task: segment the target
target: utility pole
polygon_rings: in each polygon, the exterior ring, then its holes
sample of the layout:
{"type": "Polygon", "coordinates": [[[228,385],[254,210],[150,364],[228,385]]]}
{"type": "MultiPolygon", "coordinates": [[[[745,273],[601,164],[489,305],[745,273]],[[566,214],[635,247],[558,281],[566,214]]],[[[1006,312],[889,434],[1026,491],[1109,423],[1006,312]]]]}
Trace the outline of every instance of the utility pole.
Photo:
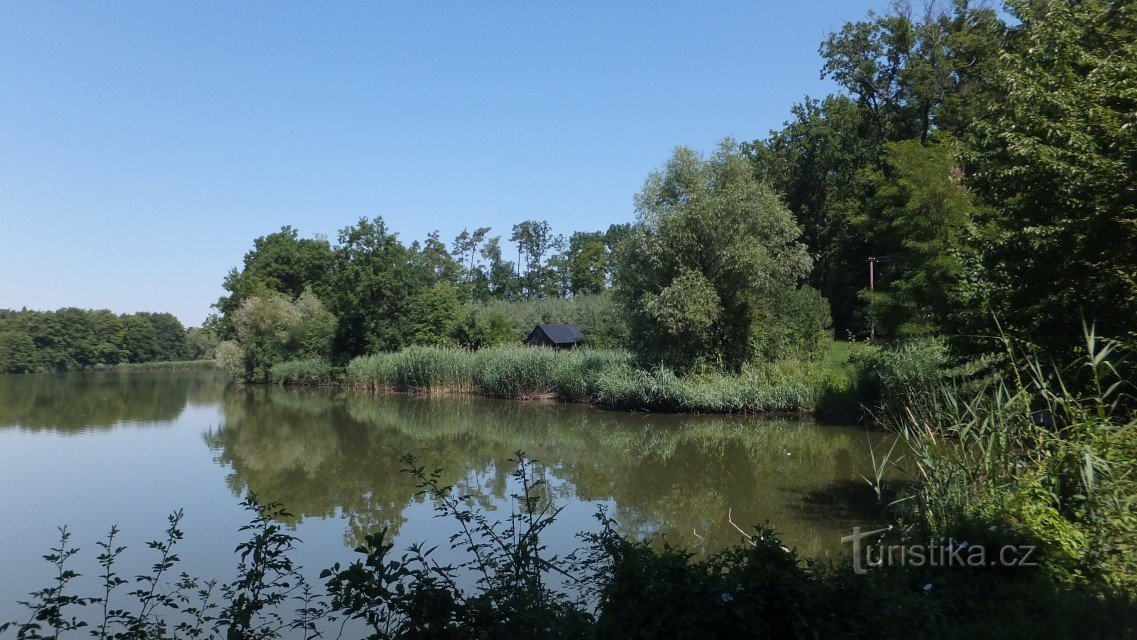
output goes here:
{"type": "MultiPolygon", "coordinates": [[[[882,257],[871,256],[867,259],[869,274],[869,284],[870,292],[875,291],[875,265],[878,263],[891,263],[895,259],[890,256],[882,257]]],[[[875,341],[875,319],[870,312],[870,340],[875,341]]]]}
{"type": "MultiPolygon", "coordinates": [[[[877,257],[868,257],[869,278],[870,292],[875,291],[875,265],[877,261],[877,257]]],[[[875,342],[875,319],[870,311],[870,341],[875,342]]]]}

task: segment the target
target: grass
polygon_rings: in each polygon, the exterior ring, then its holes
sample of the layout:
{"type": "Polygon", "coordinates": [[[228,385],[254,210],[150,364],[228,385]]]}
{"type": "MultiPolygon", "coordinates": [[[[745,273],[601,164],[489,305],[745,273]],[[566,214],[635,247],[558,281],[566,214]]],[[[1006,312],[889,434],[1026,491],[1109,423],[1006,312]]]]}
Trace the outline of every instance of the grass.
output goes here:
{"type": "MultiPolygon", "coordinates": [[[[843,368],[852,349],[841,346],[818,362],[790,361],[746,367],[736,375],[712,371],[680,376],[663,367],[648,369],[638,367],[630,353],[621,350],[583,349],[568,351],[521,347],[499,347],[472,351],[417,346],[398,353],[384,353],[356,358],[346,366],[342,383],[361,390],[448,394],[463,393],[510,399],[546,399],[570,402],[584,402],[615,409],[675,412],[735,413],[752,412],[798,412],[812,410],[833,387],[849,387],[849,375],[843,368]]],[[[288,367],[288,371],[300,370],[297,365],[288,367]]]]}
{"type": "Polygon", "coordinates": [[[160,370],[181,371],[206,370],[218,368],[215,360],[190,360],[188,361],[161,361],[141,363],[121,363],[113,365],[95,365],[94,370],[99,371],[156,371],[160,370]]]}

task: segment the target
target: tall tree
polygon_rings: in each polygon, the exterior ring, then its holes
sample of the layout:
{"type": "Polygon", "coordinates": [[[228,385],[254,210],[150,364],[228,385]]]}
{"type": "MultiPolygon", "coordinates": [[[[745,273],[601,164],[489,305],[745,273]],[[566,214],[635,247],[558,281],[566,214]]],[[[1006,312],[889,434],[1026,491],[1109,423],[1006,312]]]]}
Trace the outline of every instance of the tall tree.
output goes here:
{"type": "Polygon", "coordinates": [[[331,308],[338,318],[335,340],[335,355],[341,361],[373,351],[396,350],[405,345],[409,330],[407,323],[407,305],[416,288],[416,275],[408,261],[408,251],[389,230],[381,216],[371,220],[363,218],[355,225],[339,231],[339,244],[334,254],[331,278],[332,285],[331,308]]]}
{"type": "Polygon", "coordinates": [[[971,192],[963,185],[963,172],[958,160],[961,146],[950,140],[940,143],[922,144],[917,140],[888,143],[884,169],[873,176],[876,190],[863,215],[854,220],[855,229],[875,242],[874,255],[889,257],[888,261],[875,266],[879,282],[887,284],[870,291],[866,286],[861,292],[868,303],[868,311],[877,331],[883,336],[901,338],[921,335],[954,333],[971,324],[968,319],[985,313],[985,289],[976,249],[978,237],[975,227],[976,210],[971,192]]]}
{"type": "Polygon", "coordinates": [[[268,292],[280,292],[296,300],[307,288],[325,298],[329,294],[327,278],[332,265],[332,248],[325,237],[300,238],[297,230],[290,226],[283,226],[280,231],[256,239],[252,250],[245,254],[241,270],[233,268],[224,279],[223,286],[229,294],[223,296],[213,305],[219,312],[211,323],[221,337],[233,337],[233,328],[228,320],[246,298],[268,292]]]}
{"type": "Polygon", "coordinates": [[[662,170],[651,174],[636,199],[637,223],[632,234],[621,243],[615,292],[630,316],[632,346],[643,356],[686,368],[698,362],[719,363],[733,370],[761,355],[756,348],[773,322],[793,322],[793,318],[770,318],[771,301],[807,274],[810,262],[804,247],[797,240],[801,232],[790,213],[773,192],[755,178],[750,166],[731,141],[724,141],[715,155],[705,159],[690,149],[679,147],[662,170]]]}
{"type": "Polygon", "coordinates": [[[1002,57],[991,88],[1004,98],[991,104],[989,114],[975,129],[968,161],[969,182],[992,208],[992,223],[1002,231],[990,242],[987,265],[1000,286],[992,292],[995,312],[1011,330],[1057,352],[1077,344],[1083,320],[1096,325],[1099,334],[1136,339],[1137,331],[1137,145],[1137,7],[1133,3],[1098,0],[1011,1],[1009,5],[1021,22],[1012,32],[1009,52],[1002,57]]]}
{"type": "Polygon", "coordinates": [[[598,294],[605,290],[607,277],[609,257],[603,233],[577,231],[569,239],[567,257],[569,273],[569,289],[573,295],[584,294],[598,294]]]}

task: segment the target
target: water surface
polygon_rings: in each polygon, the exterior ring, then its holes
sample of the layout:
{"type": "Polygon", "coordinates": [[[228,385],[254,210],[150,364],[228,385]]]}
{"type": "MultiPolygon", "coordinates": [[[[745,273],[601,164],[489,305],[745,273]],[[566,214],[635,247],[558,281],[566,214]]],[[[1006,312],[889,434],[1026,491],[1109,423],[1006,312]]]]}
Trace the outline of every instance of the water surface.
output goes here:
{"type": "Polygon", "coordinates": [[[305,542],[296,556],[313,574],[335,562],[349,560],[362,535],[386,526],[395,534],[398,549],[422,540],[444,545],[453,523],[437,519],[399,460],[410,452],[485,508],[502,515],[512,508],[511,458],[518,449],[537,461],[535,470],[564,512],[550,535],[551,547],[565,552],[578,544],[574,533],[594,528],[597,507],[604,507],[630,535],[664,534],[671,542],[709,550],[741,539],[727,518],[743,526],[762,521],[776,527],[786,543],[813,557],[842,553],[839,537],[856,525],[876,525],[863,475],[870,476],[869,443],[881,437],[860,429],[820,425],[807,419],[619,413],[566,404],[528,404],[469,397],[370,396],[329,389],[304,390],[238,386],[213,371],[0,376],[0,541],[0,621],[18,614],[13,602],[49,580],[50,569],[41,557],[58,537],[57,526],[67,524],[81,553],[77,567],[93,585],[95,542],[115,523],[129,549],[122,573],[132,575],[152,563],[144,542],[160,537],[170,511],[185,509],[182,570],[198,576],[226,579],[231,575],[239,526],[248,519],[238,503],[251,490],[265,502],[281,502],[293,515],[287,522],[305,542]]]}

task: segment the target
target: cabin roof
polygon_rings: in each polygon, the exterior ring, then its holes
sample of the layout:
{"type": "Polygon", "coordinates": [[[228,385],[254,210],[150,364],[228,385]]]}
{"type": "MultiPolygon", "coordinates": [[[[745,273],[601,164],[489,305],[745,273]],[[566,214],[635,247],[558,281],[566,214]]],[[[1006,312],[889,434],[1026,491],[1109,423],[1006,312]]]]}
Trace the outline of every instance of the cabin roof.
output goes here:
{"type": "Polygon", "coordinates": [[[576,344],[583,341],[582,331],[586,325],[579,324],[549,323],[541,323],[536,326],[534,331],[541,331],[552,342],[559,345],[566,344],[576,344]]]}

